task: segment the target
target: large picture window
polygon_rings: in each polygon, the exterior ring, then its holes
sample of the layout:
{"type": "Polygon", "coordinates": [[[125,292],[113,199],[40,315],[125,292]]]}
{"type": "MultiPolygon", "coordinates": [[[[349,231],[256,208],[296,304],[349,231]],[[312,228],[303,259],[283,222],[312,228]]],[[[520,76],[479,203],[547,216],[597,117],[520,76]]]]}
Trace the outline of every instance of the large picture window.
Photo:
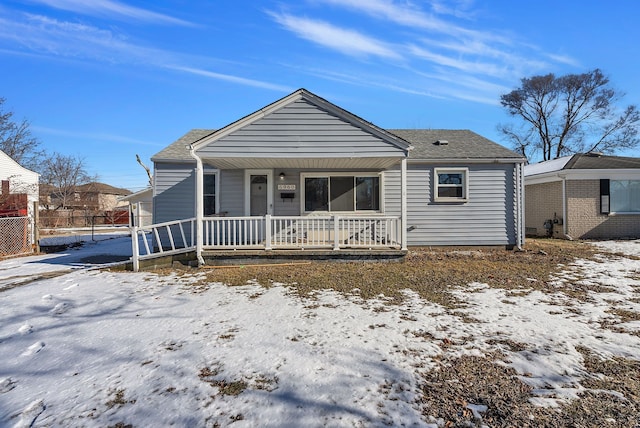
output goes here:
{"type": "Polygon", "coordinates": [[[640,213],[640,180],[610,180],[610,212],[625,213],[640,213]]]}
{"type": "Polygon", "coordinates": [[[330,175],[326,176],[315,175],[313,176],[304,176],[304,187],[305,191],[304,204],[305,212],[323,211],[334,212],[365,211],[380,211],[380,180],[379,176],[330,175]]]}
{"type": "Polygon", "coordinates": [[[434,179],[435,183],[434,190],[434,198],[436,202],[464,202],[468,200],[468,169],[464,168],[436,168],[434,171],[434,179]]]}
{"type": "Polygon", "coordinates": [[[216,174],[204,174],[203,179],[203,199],[204,215],[208,216],[216,214],[216,174]]]}

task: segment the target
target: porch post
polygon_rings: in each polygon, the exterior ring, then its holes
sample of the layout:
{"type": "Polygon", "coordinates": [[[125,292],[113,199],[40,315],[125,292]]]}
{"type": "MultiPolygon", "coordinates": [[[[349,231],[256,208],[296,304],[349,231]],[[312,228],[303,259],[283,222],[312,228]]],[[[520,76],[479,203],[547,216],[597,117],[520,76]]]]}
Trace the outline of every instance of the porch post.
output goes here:
{"type": "Polygon", "coordinates": [[[271,214],[266,214],[264,218],[265,220],[265,250],[271,250],[272,248],[271,236],[272,236],[271,218],[271,214]]]}
{"type": "Polygon", "coordinates": [[[401,250],[407,250],[407,186],[407,161],[406,157],[401,160],[401,232],[401,250]]]}
{"type": "Polygon", "coordinates": [[[203,172],[203,165],[202,160],[195,152],[195,150],[191,144],[189,147],[191,156],[196,160],[196,186],[195,197],[196,219],[196,256],[200,267],[205,264],[202,254],[203,246],[203,220],[204,216],[203,197],[203,189],[204,185],[203,172]]]}
{"type": "Polygon", "coordinates": [[[139,256],[138,233],[138,226],[133,226],[130,231],[132,242],[132,268],[134,272],[139,272],[139,256]]]}
{"type": "Polygon", "coordinates": [[[334,246],[333,250],[338,250],[340,249],[339,238],[339,217],[336,215],[333,216],[334,228],[334,246]]]}

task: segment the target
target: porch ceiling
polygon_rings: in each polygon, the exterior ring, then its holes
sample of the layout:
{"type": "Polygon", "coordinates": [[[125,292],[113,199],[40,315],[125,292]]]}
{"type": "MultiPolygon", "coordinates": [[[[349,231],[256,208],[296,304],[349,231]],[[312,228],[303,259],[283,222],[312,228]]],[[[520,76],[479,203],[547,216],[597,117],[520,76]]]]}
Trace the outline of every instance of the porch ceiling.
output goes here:
{"type": "Polygon", "coordinates": [[[360,157],[348,158],[257,158],[235,157],[229,157],[225,158],[203,158],[203,162],[219,169],[319,169],[324,170],[347,169],[386,169],[400,163],[402,157],[374,157],[364,158],[360,157]]]}

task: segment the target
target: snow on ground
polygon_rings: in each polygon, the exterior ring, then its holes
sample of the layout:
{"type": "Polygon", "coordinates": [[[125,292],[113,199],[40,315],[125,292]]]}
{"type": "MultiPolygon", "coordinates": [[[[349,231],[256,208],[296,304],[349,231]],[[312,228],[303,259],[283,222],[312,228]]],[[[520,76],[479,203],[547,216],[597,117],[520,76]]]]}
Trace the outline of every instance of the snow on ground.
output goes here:
{"type": "Polygon", "coordinates": [[[63,251],[44,255],[10,258],[0,262],[0,291],[23,283],[27,283],[35,279],[64,274],[71,270],[91,267],[99,263],[120,261],[130,258],[132,253],[131,241],[127,231],[115,233],[73,235],[42,238],[39,243],[43,246],[49,246],[72,245],[63,251]]]}
{"type": "MultiPolygon", "coordinates": [[[[420,372],[432,368],[432,358],[442,354],[441,341],[451,343],[449,352],[480,355],[490,339],[528,344],[527,351],[506,350],[510,363],[536,390],[539,404],[555,404],[549,397],[574,397],[578,391],[583,359],[575,347],[584,346],[603,356],[623,356],[640,360],[640,336],[604,328],[602,323],[617,316],[607,311],[612,303],[639,312],[640,261],[616,256],[605,263],[578,260],[558,276],[557,285],[570,280],[612,286],[609,293],[595,293],[586,303],[574,301],[565,294],[513,293],[476,283],[455,293],[469,305],[452,313],[409,292],[403,306],[385,305],[384,300],[366,301],[324,290],[313,299],[301,299],[280,285],[267,289],[254,284],[238,287],[199,283],[201,274],[160,276],[152,273],[131,273],[92,269],[95,264],[85,262],[100,254],[130,256],[129,238],[118,237],[56,254],[11,259],[0,262],[0,322],[0,426],[112,426],[119,423],[137,426],[381,426],[386,425],[437,426],[437,421],[426,419],[416,401],[420,372]],[[43,278],[17,288],[5,286],[28,276],[43,278]],[[62,275],[49,278],[42,273],[62,271],[62,275]]],[[[599,243],[604,250],[638,254],[639,241],[599,243]]],[[[627,322],[626,331],[637,332],[640,326],[627,322]]],[[[469,403],[481,416],[482,407],[469,403]]]]}

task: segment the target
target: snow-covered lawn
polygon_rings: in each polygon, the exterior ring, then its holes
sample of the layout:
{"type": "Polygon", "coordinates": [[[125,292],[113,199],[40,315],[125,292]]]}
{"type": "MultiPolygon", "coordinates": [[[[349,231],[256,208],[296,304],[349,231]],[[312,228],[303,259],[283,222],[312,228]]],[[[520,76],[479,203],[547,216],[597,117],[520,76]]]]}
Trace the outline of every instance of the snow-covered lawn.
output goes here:
{"type": "MultiPolygon", "coordinates": [[[[524,381],[535,388],[532,400],[542,406],[577,397],[585,374],[583,356],[576,348],[587,348],[597,356],[640,359],[640,321],[621,319],[620,311],[640,314],[640,242],[599,242],[602,252],[626,253],[636,257],[611,256],[599,261],[581,260],[559,272],[556,282],[578,281],[608,287],[580,301],[563,293],[515,293],[478,283],[452,291],[467,305],[452,312],[409,291],[402,305],[387,305],[384,298],[366,301],[327,290],[311,298],[301,298],[283,286],[261,287],[258,283],[237,287],[202,282],[203,274],[185,272],[165,275],[98,270],[86,261],[99,254],[130,255],[129,238],[118,237],[57,254],[0,260],[0,426],[194,426],[274,427],[293,426],[442,426],[444,421],[429,417],[420,398],[421,377],[435,367],[435,360],[446,355],[479,355],[496,350],[496,344],[522,344],[522,348],[505,346],[501,350],[524,381]]],[[[480,418],[485,409],[481,403],[467,403],[466,407],[480,418]]]]}

